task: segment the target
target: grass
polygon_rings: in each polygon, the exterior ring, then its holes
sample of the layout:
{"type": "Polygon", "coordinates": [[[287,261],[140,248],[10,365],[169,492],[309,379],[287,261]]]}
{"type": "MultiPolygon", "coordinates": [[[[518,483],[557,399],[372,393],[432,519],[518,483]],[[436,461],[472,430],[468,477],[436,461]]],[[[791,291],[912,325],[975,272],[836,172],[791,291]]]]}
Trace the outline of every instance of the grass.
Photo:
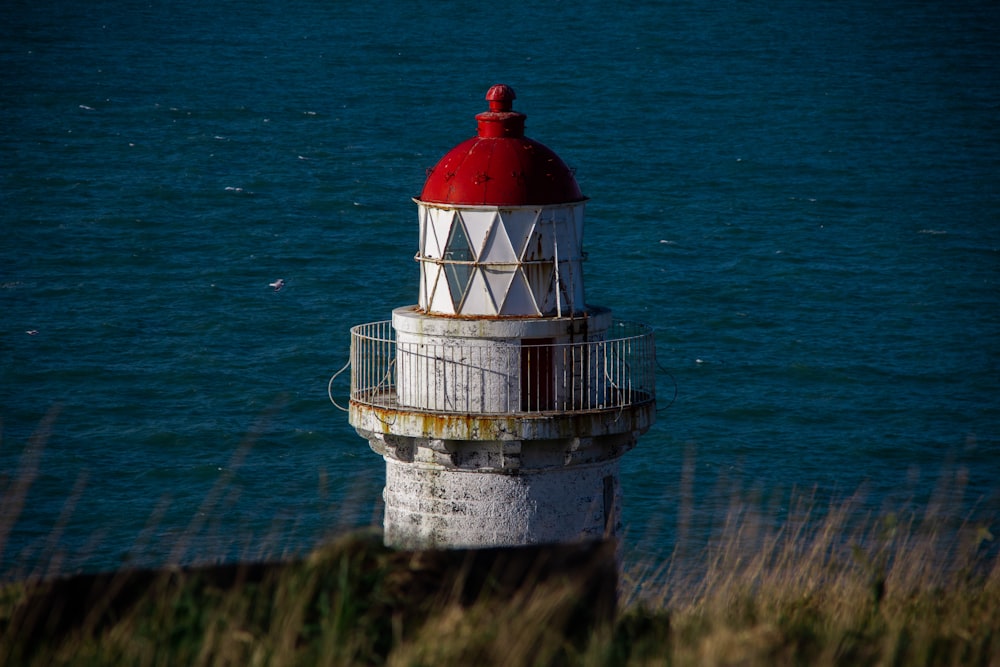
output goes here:
{"type": "MultiPolygon", "coordinates": [[[[956,523],[948,505],[932,503],[919,514],[868,513],[861,497],[820,508],[814,498],[803,497],[779,523],[755,501],[735,498],[726,524],[707,545],[677,551],[672,558],[620,568],[614,543],[450,551],[395,551],[383,547],[377,531],[351,532],[302,559],[121,571],[60,577],[43,572],[0,587],[0,664],[7,665],[554,665],[967,665],[1000,666],[1000,558],[988,524],[956,523]]],[[[30,455],[0,500],[0,553],[36,467],[30,455]]]]}
{"type": "Polygon", "coordinates": [[[812,502],[806,499],[780,528],[767,530],[765,520],[742,507],[732,512],[721,543],[706,551],[698,569],[681,573],[672,563],[659,573],[646,568],[631,574],[632,600],[618,624],[619,630],[637,623],[644,631],[632,631],[628,664],[646,664],[638,656],[648,655],[675,665],[1000,665],[1000,567],[989,530],[983,525],[950,526],[947,517],[930,513],[919,519],[892,514],[859,519],[862,503],[848,501],[830,509],[823,518],[815,518],[812,502]]]}
{"type": "Polygon", "coordinates": [[[585,649],[591,629],[611,623],[614,611],[616,574],[615,548],[611,543],[530,548],[404,552],[384,548],[379,533],[365,532],[349,534],[300,561],[223,565],[156,570],[138,570],[18,583],[0,591],[0,664],[59,665],[265,665],[468,664],[472,660],[495,665],[516,657],[516,664],[527,664],[531,655],[545,658],[544,664],[561,661],[585,649]]]}
{"type": "Polygon", "coordinates": [[[0,589],[0,664],[53,665],[662,665],[1000,665],[1000,566],[982,525],[943,533],[934,520],[906,521],[894,516],[856,522],[856,508],[848,502],[813,522],[808,512],[771,533],[758,518],[735,510],[723,541],[703,554],[702,567],[683,571],[674,563],[630,569],[619,580],[613,543],[513,549],[402,552],[384,548],[376,532],[351,533],[302,560],[121,572],[19,582],[0,589]]]}

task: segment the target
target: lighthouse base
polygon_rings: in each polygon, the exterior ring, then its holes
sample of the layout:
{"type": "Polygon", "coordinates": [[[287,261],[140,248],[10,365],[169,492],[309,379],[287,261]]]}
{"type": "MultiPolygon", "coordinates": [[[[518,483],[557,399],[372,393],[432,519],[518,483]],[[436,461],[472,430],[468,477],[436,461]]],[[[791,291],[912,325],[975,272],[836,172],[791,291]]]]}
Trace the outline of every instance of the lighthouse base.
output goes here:
{"type": "Polygon", "coordinates": [[[621,535],[621,489],[619,479],[619,459],[633,447],[652,422],[655,413],[652,401],[612,410],[534,415],[456,415],[377,407],[351,401],[351,422],[386,463],[384,538],[388,546],[403,548],[460,548],[509,546],[613,538],[621,535]]]}
{"type": "Polygon", "coordinates": [[[568,542],[614,536],[620,532],[621,502],[618,459],[566,467],[510,472],[487,472],[450,468],[431,463],[403,462],[386,456],[384,536],[386,545],[406,548],[511,546],[545,542],[568,542]]]}

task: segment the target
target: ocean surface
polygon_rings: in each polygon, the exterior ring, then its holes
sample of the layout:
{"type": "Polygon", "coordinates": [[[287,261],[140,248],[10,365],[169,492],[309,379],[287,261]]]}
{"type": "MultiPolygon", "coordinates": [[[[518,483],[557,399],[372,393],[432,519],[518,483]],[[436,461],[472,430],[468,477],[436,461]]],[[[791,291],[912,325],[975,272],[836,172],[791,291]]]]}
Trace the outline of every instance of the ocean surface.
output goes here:
{"type": "MultiPolygon", "coordinates": [[[[778,526],[799,493],[822,509],[852,499],[861,514],[934,509],[955,522],[978,521],[1000,533],[1000,4],[989,1],[700,1],[616,5],[589,1],[536,3],[260,1],[5,0],[0,34],[0,576],[183,561],[299,555],[338,530],[380,522],[383,463],[327,398],[327,381],[347,360],[350,326],[388,318],[392,309],[417,300],[417,195],[429,166],[473,132],[487,88],[502,81],[515,88],[529,136],[551,147],[573,168],[588,202],[585,245],[587,301],[655,327],[660,374],[658,423],[623,460],[627,558],[668,557],[682,538],[696,547],[714,539],[735,499],[747,498],[778,526]]],[[[332,392],[347,399],[343,375],[332,392]]]]}

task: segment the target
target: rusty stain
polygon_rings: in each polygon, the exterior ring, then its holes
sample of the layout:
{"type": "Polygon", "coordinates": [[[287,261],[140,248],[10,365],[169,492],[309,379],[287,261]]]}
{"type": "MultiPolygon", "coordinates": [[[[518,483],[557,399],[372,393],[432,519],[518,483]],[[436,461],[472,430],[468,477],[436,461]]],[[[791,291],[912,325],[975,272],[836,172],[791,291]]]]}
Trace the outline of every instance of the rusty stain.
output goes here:
{"type": "MultiPolygon", "coordinates": [[[[487,314],[482,314],[470,315],[451,313],[442,313],[417,306],[412,307],[415,312],[432,315],[436,318],[451,320],[467,321],[490,320],[537,320],[539,316],[532,314],[515,315],[487,314]]],[[[578,319],[581,315],[574,316],[578,319]]]]}
{"type": "Polygon", "coordinates": [[[655,419],[654,404],[652,400],[626,407],[571,413],[550,412],[490,415],[439,413],[414,409],[381,407],[365,404],[352,400],[350,406],[350,422],[354,427],[390,435],[421,438],[439,438],[451,440],[516,440],[557,439],[647,431],[655,419]]]}

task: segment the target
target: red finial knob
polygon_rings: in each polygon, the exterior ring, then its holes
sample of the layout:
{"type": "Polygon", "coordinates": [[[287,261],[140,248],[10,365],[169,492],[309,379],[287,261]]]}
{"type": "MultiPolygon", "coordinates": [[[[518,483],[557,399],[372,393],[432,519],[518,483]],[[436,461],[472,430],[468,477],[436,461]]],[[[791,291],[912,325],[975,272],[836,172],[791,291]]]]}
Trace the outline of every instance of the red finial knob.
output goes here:
{"type": "Polygon", "coordinates": [[[516,96],[515,91],[509,86],[505,84],[498,84],[491,87],[487,93],[485,99],[490,102],[489,108],[491,112],[508,112],[512,110],[512,103],[516,96]]]}

